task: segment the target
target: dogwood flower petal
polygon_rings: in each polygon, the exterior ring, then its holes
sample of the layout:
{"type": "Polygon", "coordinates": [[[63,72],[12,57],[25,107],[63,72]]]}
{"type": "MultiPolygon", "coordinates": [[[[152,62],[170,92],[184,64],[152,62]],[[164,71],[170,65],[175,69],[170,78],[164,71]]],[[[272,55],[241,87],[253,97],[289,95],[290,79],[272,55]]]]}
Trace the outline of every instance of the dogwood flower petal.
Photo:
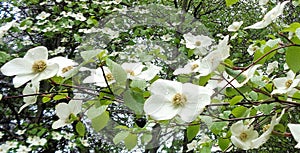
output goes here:
{"type": "Polygon", "coordinates": [[[233,32],[238,31],[240,27],[243,23],[243,21],[239,21],[241,22],[233,22],[227,29],[228,31],[233,32]]]}
{"type": "MultiPolygon", "coordinates": [[[[23,95],[35,94],[39,92],[39,82],[31,82],[27,84],[23,90],[23,95]]],[[[24,97],[23,100],[25,103],[22,107],[21,105],[21,109],[20,107],[18,114],[19,113],[26,107],[32,104],[36,103],[37,97],[38,96],[26,96],[28,97],[24,97]]]]}
{"type": "Polygon", "coordinates": [[[32,73],[32,63],[34,63],[30,61],[22,58],[16,58],[12,60],[5,64],[1,67],[1,71],[4,75],[8,76],[19,75],[25,74],[32,73]]]}
{"type": "Polygon", "coordinates": [[[35,74],[31,73],[30,74],[18,75],[13,78],[13,83],[15,88],[17,88],[21,86],[27,82],[31,80],[37,76],[39,74],[35,74]]]}
{"type": "Polygon", "coordinates": [[[295,139],[296,143],[297,142],[299,143],[294,147],[296,148],[300,148],[300,124],[288,124],[288,126],[292,134],[294,139],[295,139]]]}
{"type": "Polygon", "coordinates": [[[31,61],[42,60],[47,60],[48,58],[48,51],[46,47],[42,46],[39,46],[28,50],[24,57],[24,59],[31,61]]]}

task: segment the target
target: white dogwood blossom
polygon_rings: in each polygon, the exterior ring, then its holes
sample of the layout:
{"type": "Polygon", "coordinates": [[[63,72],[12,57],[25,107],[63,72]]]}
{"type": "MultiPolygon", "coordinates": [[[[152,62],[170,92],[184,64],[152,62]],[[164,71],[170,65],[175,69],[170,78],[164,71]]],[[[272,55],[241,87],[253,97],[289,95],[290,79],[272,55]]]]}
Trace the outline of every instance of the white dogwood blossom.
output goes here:
{"type": "Polygon", "coordinates": [[[16,88],[20,87],[21,86],[30,80],[34,82],[38,82],[52,77],[56,75],[59,69],[59,65],[56,63],[49,63],[48,60],[48,51],[46,47],[42,46],[38,46],[27,51],[27,52],[23,58],[16,58],[10,61],[1,67],[1,71],[4,75],[9,76],[15,76],[13,79],[13,83],[16,88]]]}
{"type": "MultiPolygon", "coordinates": [[[[23,95],[36,94],[39,92],[39,82],[29,82],[31,83],[27,83],[27,84],[23,90],[23,95]]],[[[19,113],[26,107],[32,104],[36,103],[37,97],[37,95],[33,95],[35,96],[27,96],[23,98],[23,101],[26,103],[19,109],[19,113]]]]}
{"type": "Polygon", "coordinates": [[[73,100],[70,100],[68,104],[66,103],[58,103],[60,104],[56,105],[55,110],[56,114],[59,118],[60,119],[54,122],[53,121],[52,127],[53,129],[57,129],[61,127],[65,126],[72,123],[75,119],[77,114],[81,112],[82,102],[81,100],[74,100],[76,96],[75,96],[73,100]]]}
{"type": "Polygon", "coordinates": [[[283,14],[283,10],[285,6],[289,1],[286,1],[281,3],[279,2],[273,9],[266,13],[262,20],[263,21],[260,21],[250,26],[243,28],[246,29],[261,29],[266,27],[270,24],[277,18],[281,15],[283,14]]]}
{"type": "Polygon", "coordinates": [[[243,23],[243,21],[239,21],[241,22],[233,22],[227,29],[228,31],[233,32],[238,31],[240,27],[243,23]]]}
{"type": "Polygon", "coordinates": [[[190,83],[185,83],[183,84],[179,82],[159,79],[153,83],[150,87],[151,95],[146,101],[144,105],[144,110],[147,115],[156,120],[166,120],[171,119],[177,115],[179,115],[182,120],[186,122],[190,122],[196,119],[196,118],[203,110],[206,105],[210,104],[211,98],[209,97],[213,94],[213,90],[200,86],[195,85],[190,83]]]}
{"type": "Polygon", "coordinates": [[[117,82],[116,81],[113,76],[111,72],[108,67],[104,66],[103,65],[103,69],[104,73],[103,73],[101,68],[100,67],[96,69],[82,68],[81,67],[81,71],[85,71],[87,70],[91,71],[91,72],[90,76],[86,77],[83,81],[83,83],[93,83],[97,86],[103,87],[107,87],[107,85],[109,85],[115,82],[117,82]],[[107,80],[107,84],[106,82],[107,80]]]}
{"type": "Polygon", "coordinates": [[[190,33],[186,33],[188,34],[184,34],[183,36],[186,42],[186,47],[190,49],[195,49],[194,52],[194,54],[199,55],[203,55],[207,54],[207,50],[210,45],[211,45],[213,41],[214,40],[208,37],[209,36],[199,35],[195,36],[190,33]]]}
{"type": "Polygon", "coordinates": [[[271,94],[281,94],[290,92],[295,87],[299,84],[300,80],[299,78],[295,78],[296,74],[292,71],[291,70],[287,72],[287,76],[285,77],[276,78],[273,80],[274,86],[277,88],[273,90],[271,94]]]}

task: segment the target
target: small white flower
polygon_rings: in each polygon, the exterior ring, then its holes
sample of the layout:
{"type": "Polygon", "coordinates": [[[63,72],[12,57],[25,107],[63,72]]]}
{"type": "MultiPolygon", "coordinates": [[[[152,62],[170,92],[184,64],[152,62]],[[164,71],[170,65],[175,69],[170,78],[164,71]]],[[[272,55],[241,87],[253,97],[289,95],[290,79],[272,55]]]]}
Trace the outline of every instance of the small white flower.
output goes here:
{"type": "Polygon", "coordinates": [[[26,129],[22,130],[18,130],[16,133],[17,135],[21,135],[25,133],[26,129]]]}
{"type": "Polygon", "coordinates": [[[276,78],[273,80],[274,85],[276,88],[277,89],[273,90],[271,94],[280,94],[287,93],[291,91],[292,91],[293,88],[297,86],[300,81],[300,79],[296,78],[295,77],[295,73],[291,70],[287,72],[287,76],[286,77],[276,78]]]}
{"type": "Polygon", "coordinates": [[[186,33],[188,34],[184,34],[183,36],[186,42],[186,47],[190,49],[195,49],[194,51],[196,55],[203,55],[207,54],[207,48],[212,44],[213,40],[214,39],[209,38],[208,36],[200,35],[195,36],[190,33],[186,33]]]}
{"type": "Polygon", "coordinates": [[[52,135],[52,139],[57,140],[59,140],[64,136],[58,132],[53,131],[51,134],[52,135]]]}
{"type": "Polygon", "coordinates": [[[292,134],[294,139],[295,139],[296,142],[298,142],[296,146],[295,147],[295,148],[299,148],[300,150],[300,124],[288,124],[288,126],[292,134]]]}
{"type": "Polygon", "coordinates": [[[172,39],[171,35],[167,34],[162,36],[161,35],[161,39],[164,41],[170,41],[172,39]]]}
{"type": "Polygon", "coordinates": [[[82,13],[77,13],[74,17],[75,19],[81,21],[85,21],[86,20],[86,16],[85,18],[82,13]]]}
{"type": "Polygon", "coordinates": [[[257,45],[253,44],[252,44],[248,47],[247,52],[251,55],[252,55],[257,51],[260,49],[257,45]]]}
{"type": "Polygon", "coordinates": [[[244,121],[239,121],[235,123],[230,127],[231,134],[232,132],[231,140],[233,144],[237,147],[242,149],[245,150],[251,149],[253,145],[253,142],[251,142],[257,138],[258,138],[258,132],[255,130],[253,130],[253,126],[249,127],[249,125],[246,125],[242,122],[244,121]]]}
{"type": "Polygon", "coordinates": [[[161,69],[161,68],[156,66],[152,64],[147,67],[141,63],[140,62],[138,63],[124,63],[120,66],[127,72],[128,76],[128,78],[134,80],[134,79],[141,80],[141,79],[144,80],[148,81],[152,79],[161,69]],[[141,71],[145,68],[149,68],[147,70],[143,71],[141,71]]]}
{"type": "Polygon", "coordinates": [[[95,83],[96,86],[105,87],[107,87],[107,84],[108,82],[108,86],[109,85],[115,82],[116,82],[116,81],[113,76],[111,72],[108,67],[103,66],[104,74],[103,73],[101,68],[100,67],[96,69],[81,68],[81,72],[82,71],[88,70],[91,71],[91,75],[84,79],[83,82],[84,83],[95,83]],[[106,83],[105,79],[106,80],[107,80],[107,82],[107,83],[106,83]],[[104,77],[105,75],[105,78],[104,77]]]}
{"type": "MultiPolygon", "coordinates": [[[[39,82],[29,82],[31,83],[27,83],[27,84],[23,90],[23,95],[27,95],[40,93],[39,92],[39,82]]],[[[27,96],[23,98],[23,100],[25,103],[25,104],[21,106],[18,113],[19,113],[26,107],[32,104],[36,103],[37,97],[38,96],[27,96]]]]}
{"type": "Polygon", "coordinates": [[[228,27],[228,31],[233,32],[238,31],[240,27],[243,23],[243,21],[239,21],[241,22],[234,22],[228,27]]]}
{"type": "Polygon", "coordinates": [[[269,76],[275,69],[278,69],[278,62],[276,61],[273,62],[268,64],[266,72],[269,76]]]}
{"type": "Polygon", "coordinates": [[[18,149],[15,151],[22,153],[27,153],[31,151],[31,148],[23,145],[20,145],[18,149]]]}
{"type": "Polygon", "coordinates": [[[66,103],[58,103],[60,104],[56,105],[55,110],[56,114],[59,118],[60,119],[54,122],[53,121],[52,127],[53,129],[57,129],[61,127],[65,126],[72,123],[74,120],[74,116],[75,118],[77,114],[81,112],[81,108],[82,102],[81,100],[70,100],[68,104],[66,103]]]}
{"type": "Polygon", "coordinates": [[[265,14],[265,15],[262,20],[263,21],[260,21],[250,26],[243,28],[246,29],[261,29],[266,27],[270,24],[278,17],[283,14],[283,12],[284,6],[290,1],[286,1],[282,3],[279,3],[271,10],[265,14]]]}
{"type": "Polygon", "coordinates": [[[191,151],[197,148],[198,146],[198,142],[195,140],[194,139],[191,143],[187,144],[187,148],[188,148],[187,152],[191,151]]]}
{"type": "Polygon", "coordinates": [[[222,39],[216,47],[216,50],[215,50],[211,52],[205,57],[202,60],[200,64],[199,70],[200,74],[200,76],[205,76],[209,74],[215,70],[223,60],[224,60],[231,55],[229,54],[230,48],[230,46],[226,44],[228,44],[229,36],[225,36],[223,40],[222,39]]]}
{"type": "Polygon", "coordinates": [[[47,13],[43,11],[43,12],[40,13],[36,18],[36,19],[40,20],[44,20],[50,16],[52,14],[48,13],[47,13]]]}
{"type": "Polygon", "coordinates": [[[13,25],[17,22],[16,21],[13,21],[9,22],[4,25],[0,27],[0,38],[2,38],[7,31],[13,26],[15,26],[13,25]]]}
{"type": "Polygon", "coordinates": [[[0,131],[0,140],[4,135],[4,133],[0,131]]]}
{"type": "MultiPolygon", "coordinates": [[[[253,79],[254,74],[257,69],[257,68],[261,66],[260,64],[256,65],[255,65],[251,67],[245,71],[241,74],[239,75],[244,78],[242,81],[241,83],[241,81],[237,81],[236,79],[231,82],[232,85],[237,88],[241,87],[247,83],[252,77],[253,79]]],[[[230,76],[225,76],[223,77],[227,77],[228,81],[229,81],[234,78],[230,76]]]]}
{"type": "Polygon", "coordinates": [[[46,144],[47,140],[45,138],[41,138],[36,136],[32,137],[28,137],[26,141],[26,142],[30,144],[30,146],[44,146],[46,144]]]}
{"type": "Polygon", "coordinates": [[[81,144],[86,147],[88,147],[90,145],[88,141],[89,140],[84,139],[80,139],[81,144]]]}
{"type": "Polygon", "coordinates": [[[206,105],[210,104],[210,96],[214,93],[211,89],[189,83],[182,84],[182,83],[176,81],[172,81],[159,79],[153,83],[150,87],[151,95],[146,101],[144,105],[144,109],[145,113],[151,117],[156,120],[166,120],[171,119],[177,115],[179,115],[182,120],[186,122],[190,122],[194,120],[203,110],[206,105]]]}
{"type": "Polygon", "coordinates": [[[48,52],[47,48],[43,46],[39,46],[31,49],[27,52],[23,58],[16,58],[10,61],[1,67],[1,71],[4,75],[9,76],[15,76],[13,79],[13,83],[16,88],[20,87],[21,86],[30,80],[34,82],[38,82],[52,77],[56,75],[59,69],[59,65],[55,63],[49,63],[48,60],[48,52]]]}
{"type": "Polygon", "coordinates": [[[259,5],[266,5],[269,1],[270,0],[259,0],[259,5]]]}
{"type": "Polygon", "coordinates": [[[180,68],[176,69],[173,73],[174,75],[183,74],[187,74],[194,73],[199,71],[200,62],[201,60],[199,59],[194,61],[193,61],[187,64],[182,68],[180,68]]]}

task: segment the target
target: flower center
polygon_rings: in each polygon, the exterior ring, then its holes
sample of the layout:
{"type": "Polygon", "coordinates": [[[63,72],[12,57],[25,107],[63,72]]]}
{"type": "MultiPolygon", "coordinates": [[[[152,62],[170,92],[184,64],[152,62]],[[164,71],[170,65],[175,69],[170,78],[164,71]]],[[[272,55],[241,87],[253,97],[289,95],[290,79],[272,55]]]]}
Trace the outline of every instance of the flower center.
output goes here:
{"type": "Polygon", "coordinates": [[[126,70],[126,72],[130,74],[131,76],[135,76],[135,75],[134,71],[130,70],[126,70]]]}
{"type": "Polygon", "coordinates": [[[192,71],[199,67],[199,65],[197,64],[193,64],[191,68],[192,70],[192,71]]]}
{"type": "Polygon", "coordinates": [[[287,80],[285,83],[286,88],[288,88],[292,85],[293,81],[291,80],[287,80]]]}
{"type": "Polygon", "coordinates": [[[184,106],[184,105],[187,101],[187,99],[185,95],[178,93],[177,92],[174,96],[172,101],[174,106],[176,107],[180,107],[179,106],[181,107],[184,106]]]}
{"type": "Polygon", "coordinates": [[[109,73],[105,75],[107,81],[109,82],[114,80],[114,78],[112,74],[110,73],[109,73]]]}
{"type": "Polygon", "coordinates": [[[201,45],[201,41],[197,40],[195,43],[196,46],[200,46],[201,45]]]}
{"type": "Polygon", "coordinates": [[[47,65],[45,61],[46,60],[37,60],[33,63],[32,68],[32,70],[36,73],[38,73],[44,71],[46,69],[47,65]]]}
{"type": "Polygon", "coordinates": [[[263,128],[264,133],[265,132],[269,129],[271,125],[269,124],[265,125],[263,128]]]}
{"type": "Polygon", "coordinates": [[[62,70],[63,73],[65,73],[70,70],[73,69],[73,66],[66,66],[68,67],[64,67],[62,70]]]}
{"type": "Polygon", "coordinates": [[[248,135],[244,132],[242,132],[239,137],[241,137],[239,138],[243,141],[247,140],[248,135]]]}

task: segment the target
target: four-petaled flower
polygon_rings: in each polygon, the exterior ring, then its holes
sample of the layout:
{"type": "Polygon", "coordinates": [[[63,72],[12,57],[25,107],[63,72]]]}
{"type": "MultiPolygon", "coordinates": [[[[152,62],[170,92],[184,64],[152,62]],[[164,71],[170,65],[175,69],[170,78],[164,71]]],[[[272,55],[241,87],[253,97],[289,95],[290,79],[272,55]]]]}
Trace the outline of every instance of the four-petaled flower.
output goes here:
{"type": "Polygon", "coordinates": [[[115,80],[111,72],[108,67],[104,66],[102,67],[103,71],[102,70],[100,67],[96,69],[82,68],[81,67],[81,71],[83,71],[87,70],[91,71],[91,75],[84,79],[83,82],[84,83],[95,83],[96,86],[105,87],[106,87],[111,84],[115,82],[115,80]],[[106,82],[107,80],[107,84],[106,82]],[[104,71],[104,74],[103,72],[104,71]]]}
{"type": "Polygon", "coordinates": [[[10,61],[1,67],[1,71],[4,75],[9,76],[15,76],[13,80],[13,85],[17,88],[21,86],[30,80],[34,82],[38,82],[52,77],[56,75],[59,69],[59,65],[56,63],[49,63],[48,60],[48,52],[47,48],[42,46],[38,46],[29,50],[28,51],[23,58],[16,58],[10,61]]]}
{"type": "Polygon", "coordinates": [[[77,119],[76,115],[81,112],[82,102],[81,100],[77,100],[75,95],[74,100],[70,100],[68,104],[66,103],[58,103],[60,104],[56,105],[55,110],[56,114],[59,118],[60,119],[54,122],[53,121],[52,127],[53,129],[57,129],[61,127],[65,126],[72,123],[73,121],[77,120],[77,119]]]}
{"type": "Polygon", "coordinates": [[[298,85],[300,81],[300,79],[296,78],[295,77],[295,73],[291,70],[287,72],[287,76],[286,77],[276,78],[273,80],[274,86],[277,88],[273,90],[271,94],[280,94],[287,93],[291,91],[292,91],[292,89],[298,85]]]}
{"type": "Polygon", "coordinates": [[[200,86],[195,85],[190,83],[185,83],[183,84],[179,82],[159,79],[153,83],[150,87],[151,95],[146,101],[144,105],[144,110],[146,114],[151,116],[154,120],[166,120],[171,119],[177,115],[179,115],[182,120],[186,122],[192,122],[204,109],[206,105],[210,104],[210,97],[213,93],[213,90],[200,86]]]}

